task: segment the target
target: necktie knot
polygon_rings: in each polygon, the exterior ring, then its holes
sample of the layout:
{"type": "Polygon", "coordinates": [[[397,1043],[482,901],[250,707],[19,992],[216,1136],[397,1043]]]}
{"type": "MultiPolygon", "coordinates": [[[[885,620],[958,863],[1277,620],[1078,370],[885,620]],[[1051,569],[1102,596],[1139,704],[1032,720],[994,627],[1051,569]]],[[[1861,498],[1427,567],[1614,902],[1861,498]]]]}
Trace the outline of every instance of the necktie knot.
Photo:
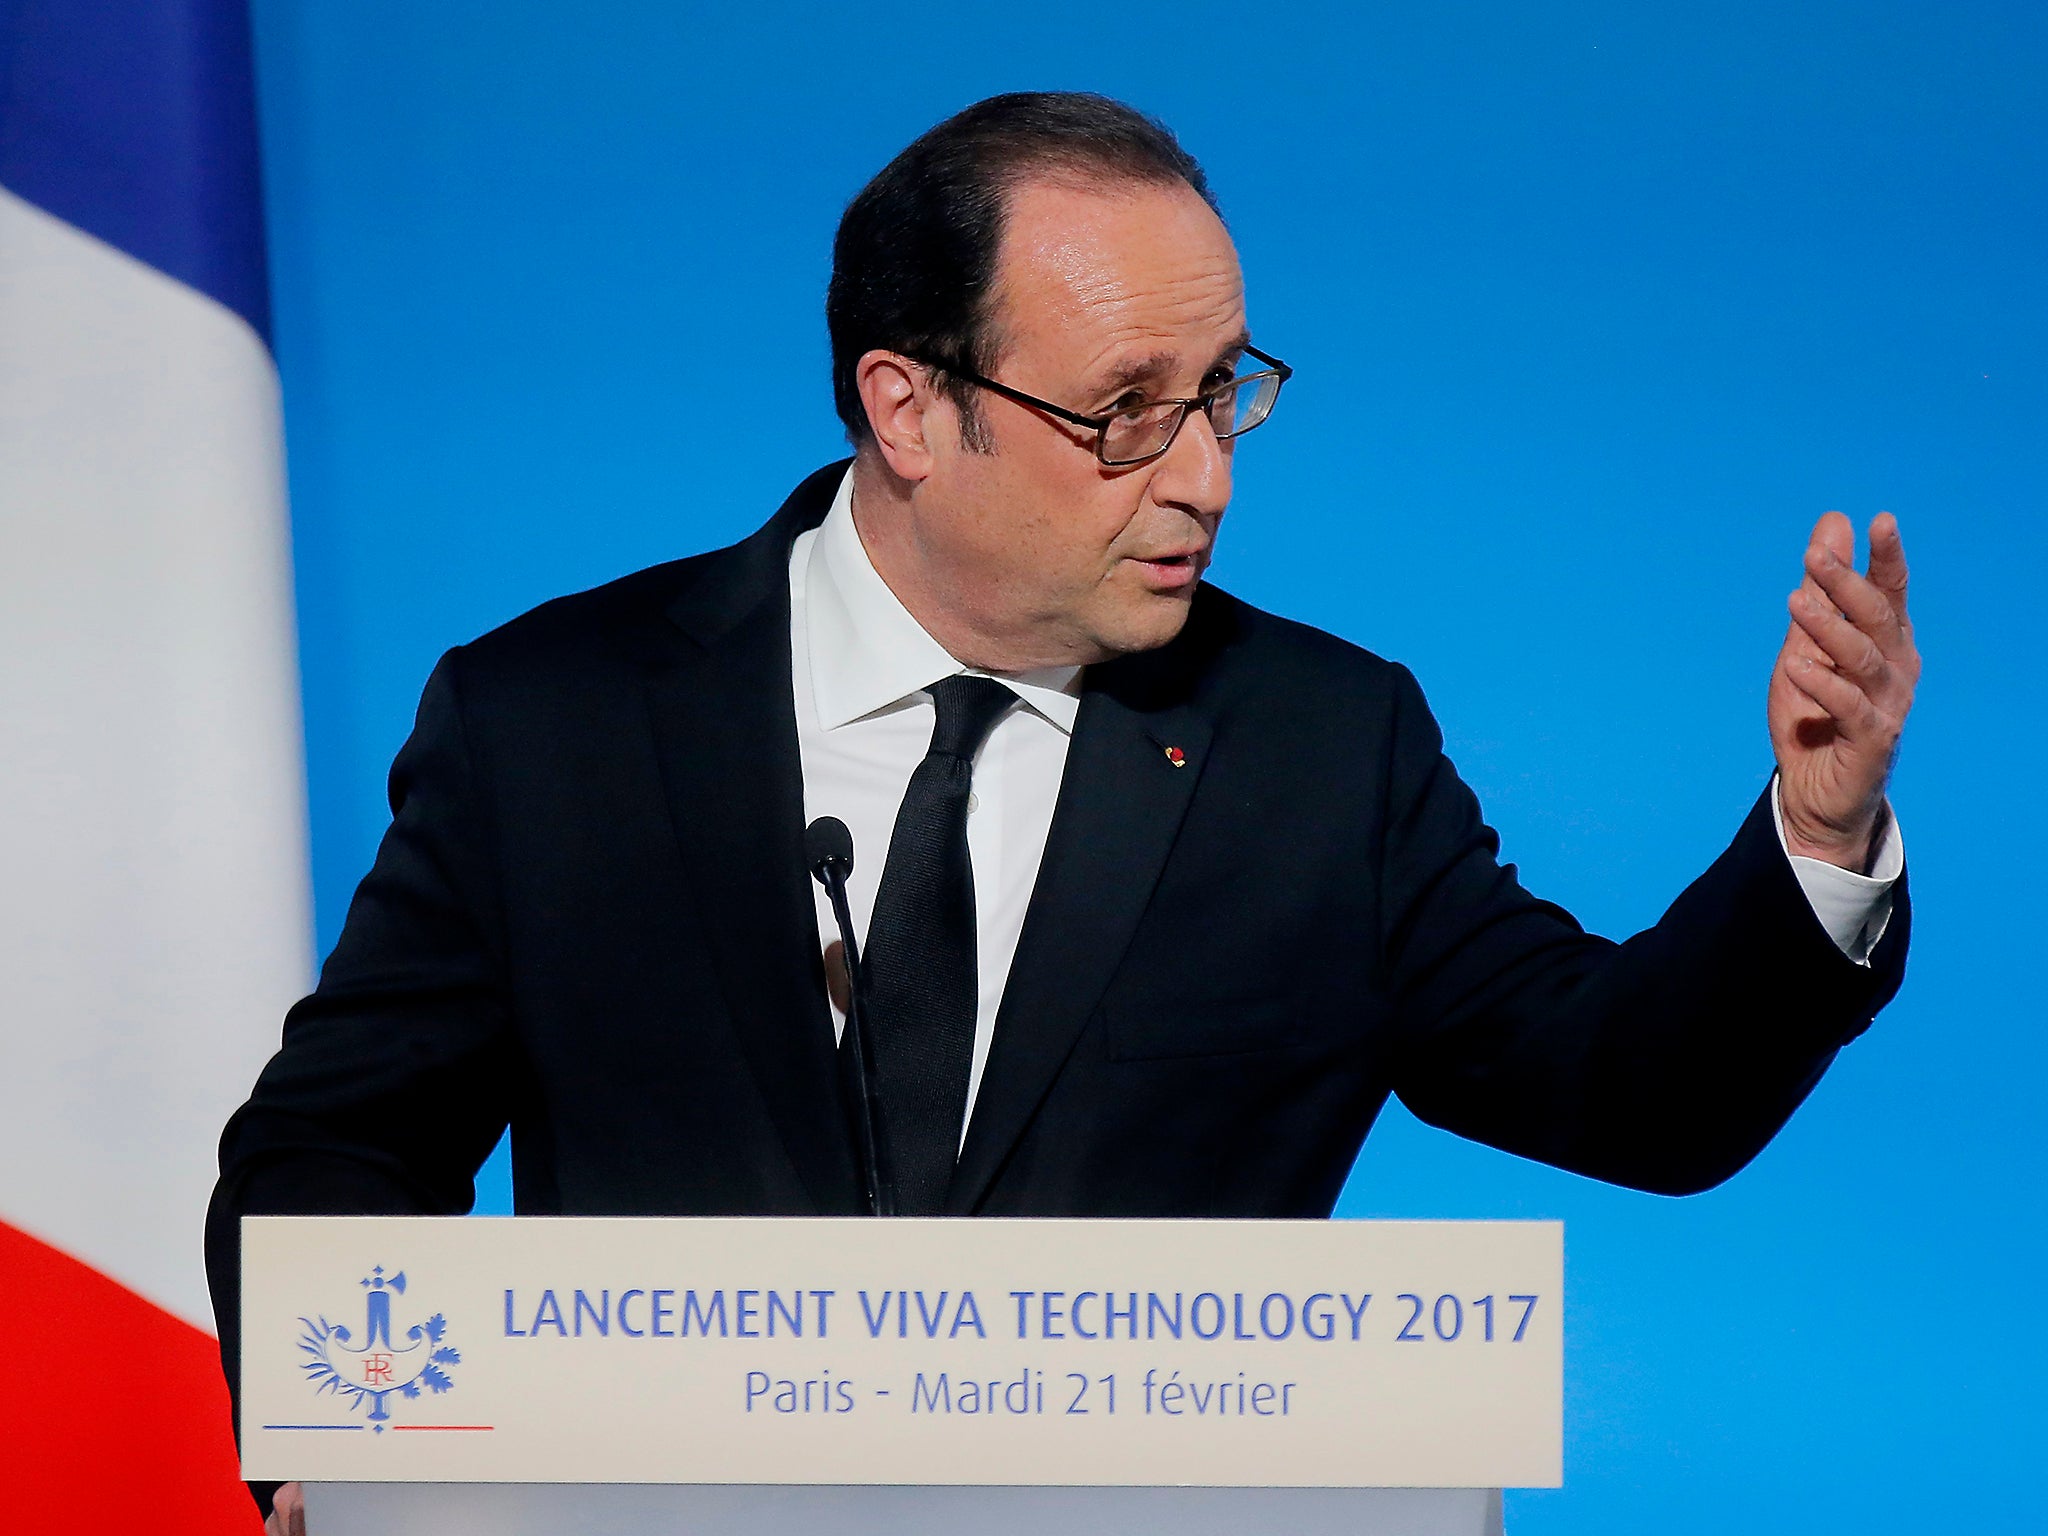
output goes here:
{"type": "Polygon", "coordinates": [[[937,717],[929,752],[948,755],[970,762],[998,718],[1017,697],[1008,687],[994,679],[960,674],[937,682],[931,686],[937,717]]]}

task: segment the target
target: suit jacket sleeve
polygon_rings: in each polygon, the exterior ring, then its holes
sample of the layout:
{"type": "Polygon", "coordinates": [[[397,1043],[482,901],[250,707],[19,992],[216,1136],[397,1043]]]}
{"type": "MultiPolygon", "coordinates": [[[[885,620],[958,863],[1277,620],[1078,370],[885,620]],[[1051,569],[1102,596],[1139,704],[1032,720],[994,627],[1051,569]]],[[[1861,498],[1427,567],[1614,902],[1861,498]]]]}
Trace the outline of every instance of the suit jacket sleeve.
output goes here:
{"type": "Polygon", "coordinates": [[[1397,677],[1383,864],[1383,948],[1402,1037],[1395,1091],[1422,1120],[1476,1140],[1601,1179],[1670,1194],[1697,1192],[1726,1179],[1757,1154],[1801,1102],[1842,1045],[1863,1031],[1901,984],[1910,918],[1904,879],[1895,887],[1892,919],[1867,968],[1847,960],[1814,917],[1776,835],[1766,790],[1726,851],[1682,893],[1656,925],[1620,944],[1586,934],[1565,911],[1532,897],[1497,859],[1498,841],[1442,751],[1441,736],[1411,675],[1397,677]]]}
{"type": "Polygon", "coordinates": [[[313,993],[289,1011],[280,1048],[225,1131],[205,1239],[209,1278],[231,1392],[238,1385],[240,1216],[252,1214],[459,1214],[473,1203],[473,1175],[508,1123],[513,1058],[491,836],[463,721],[459,650],[443,658],[425,689],[413,733],[394,763],[389,793],[394,817],[313,993]]]}

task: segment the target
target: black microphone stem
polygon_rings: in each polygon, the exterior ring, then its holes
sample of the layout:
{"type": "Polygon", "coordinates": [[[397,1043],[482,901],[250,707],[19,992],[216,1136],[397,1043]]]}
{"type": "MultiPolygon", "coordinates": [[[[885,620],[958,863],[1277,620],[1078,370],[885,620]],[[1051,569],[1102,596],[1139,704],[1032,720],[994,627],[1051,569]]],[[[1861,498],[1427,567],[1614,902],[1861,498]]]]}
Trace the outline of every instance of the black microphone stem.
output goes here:
{"type": "Polygon", "coordinates": [[[847,987],[845,1062],[840,1069],[852,1073],[855,1120],[863,1181],[870,1215],[892,1216],[897,1212],[892,1182],[886,1175],[877,1132],[879,1113],[875,1092],[876,1073],[871,1044],[866,1028],[864,972],[847,901],[846,884],[855,862],[850,831],[839,818],[822,815],[807,826],[804,839],[805,863],[827,893],[840,936],[847,987]]]}
{"type": "Polygon", "coordinates": [[[845,1029],[852,1035],[852,1062],[859,1113],[856,1117],[864,1177],[871,1215],[894,1216],[893,1192],[884,1185],[880,1174],[875,1122],[876,1118],[873,1088],[874,1071],[862,1004],[864,988],[861,963],[847,900],[844,875],[835,868],[827,871],[824,882],[841,937],[843,962],[848,985],[845,1029]]]}

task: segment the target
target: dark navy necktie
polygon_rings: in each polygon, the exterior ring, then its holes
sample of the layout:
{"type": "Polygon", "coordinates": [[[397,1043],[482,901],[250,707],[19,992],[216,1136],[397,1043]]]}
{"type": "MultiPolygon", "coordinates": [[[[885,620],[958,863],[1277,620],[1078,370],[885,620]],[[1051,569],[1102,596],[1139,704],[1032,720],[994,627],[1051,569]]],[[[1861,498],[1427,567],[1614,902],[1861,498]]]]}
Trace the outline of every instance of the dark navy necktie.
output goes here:
{"type": "Polygon", "coordinates": [[[934,1215],[943,1209],[964,1124],[978,1004],[975,899],[966,828],[974,754],[1016,694],[994,679],[959,675],[932,686],[937,719],[928,753],[913,772],[895,822],[863,956],[867,988],[864,1000],[874,1062],[878,1148],[901,1215],[934,1215]]]}

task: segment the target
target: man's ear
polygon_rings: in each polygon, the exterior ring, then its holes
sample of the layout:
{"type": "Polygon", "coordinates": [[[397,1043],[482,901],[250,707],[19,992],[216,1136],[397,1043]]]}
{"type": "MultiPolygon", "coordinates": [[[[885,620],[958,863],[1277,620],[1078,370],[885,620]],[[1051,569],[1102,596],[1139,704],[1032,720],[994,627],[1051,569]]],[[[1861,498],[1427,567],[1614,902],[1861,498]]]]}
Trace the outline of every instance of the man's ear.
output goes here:
{"type": "Polygon", "coordinates": [[[856,381],[876,447],[893,473],[905,481],[920,482],[931,474],[933,466],[929,435],[946,413],[944,402],[931,390],[925,368],[897,353],[877,349],[864,354],[857,365],[856,381]]]}

